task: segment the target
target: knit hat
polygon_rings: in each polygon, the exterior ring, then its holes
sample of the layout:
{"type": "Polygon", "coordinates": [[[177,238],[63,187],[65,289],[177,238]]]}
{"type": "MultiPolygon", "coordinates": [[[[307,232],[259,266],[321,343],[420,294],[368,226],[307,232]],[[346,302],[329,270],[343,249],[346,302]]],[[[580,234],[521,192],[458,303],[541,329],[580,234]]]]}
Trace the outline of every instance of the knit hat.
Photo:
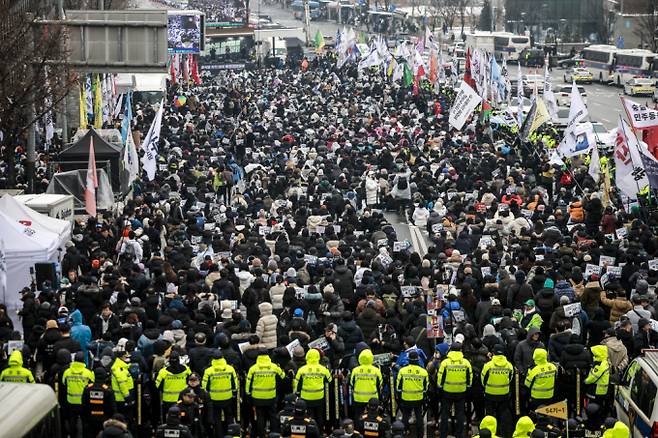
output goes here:
{"type": "Polygon", "coordinates": [[[544,288],[548,288],[550,289],[554,288],[554,282],[551,278],[547,278],[544,283],[544,288]]]}
{"type": "Polygon", "coordinates": [[[296,308],[294,311],[293,316],[296,317],[303,317],[303,310],[300,308],[296,308]]]}
{"type": "Polygon", "coordinates": [[[441,355],[442,356],[446,356],[448,352],[450,347],[446,342],[443,342],[436,345],[435,350],[439,352],[441,355]]]}
{"type": "Polygon", "coordinates": [[[58,328],[58,325],[56,320],[48,320],[46,324],[46,329],[54,329],[58,328]]]}
{"type": "Polygon", "coordinates": [[[278,269],[278,266],[276,261],[272,259],[271,258],[268,262],[267,267],[268,270],[274,271],[278,269]]]}
{"type": "Polygon", "coordinates": [[[641,329],[647,325],[651,324],[651,322],[650,320],[645,318],[641,318],[638,322],[638,329],[641,329]]]}
{"type": "Polygon", "coordinates": [[[299,346],[296,346],[293,350],[293,357],[298,358],[304,358],[305,356],[304,350],[303,347],[299,346]]]}
{"type": "Polygon", "coordinates": [[[323,288],[323,292],[326,293],[334,293],[335,290],[333,285],[330,283],[323,288]]]}
{"type": "Polygon", "coordinates": [[[495,335],[495,329],[493,325],[489,324],[488,324],[484,326],[483,332],[483,336],[490,336],[495,335]]]}
{"type": "Polygon", "coordinates": [[[564,295],[560,297],[560,305],[564,305],[569,304],[570,300],[568,296],[564,295]]]}
{"type": "Polygon", "coordinates": [[[525,306],[533,308],[535,307],[535,303],[533,299],[529,299],[525,303],[524,302],[525,306]]]}
{"type": "Polygon", "coordinates": [[[295,268],[290,267],[286,272],[286,277],[295,278],[297,275],[295,268]]]}
{"type": "Polygon", "coordinates": [[[491,301],[491,305],[494,306],[500,306],[501,304],[500,300],[496,298],[495,298],[491,301]]]}
{"type": "Polygon", "coordinates": [[[649,286],[648,282],[646,280],[642,279],[638,279],[635,286],[636,292],[639,294],[646,294],[648,290],[649,286]]]}

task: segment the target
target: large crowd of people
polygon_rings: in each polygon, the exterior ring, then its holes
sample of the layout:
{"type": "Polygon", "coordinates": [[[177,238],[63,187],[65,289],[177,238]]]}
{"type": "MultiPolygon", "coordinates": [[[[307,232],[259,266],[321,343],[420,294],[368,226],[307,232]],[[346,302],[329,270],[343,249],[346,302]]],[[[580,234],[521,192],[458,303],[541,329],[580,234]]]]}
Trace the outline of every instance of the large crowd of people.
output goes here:
{"type": "MultiPolygon", "coordinates": [[[[491,123],[477,112],[460,132],[449,127],[448,116],[455,92],[449,84],[436,88],[422,81],[416,94],[375,69],[359,71],[353,63],[339,69],[329,53],[293,69],[228,72],[205,78],[201,85],[171,85],[166,99],[156,178],[136,180],[122,210],[77,221],[63,258],[61,283],[22,290],[21,327],[14,327],[5,308],[0,307],[0,341],[24,339],[24,347],[2,356],[0,381],[49,384],[57,390],[66,434],[74,437],[81,426],[84,437],[170,436],[218,437],[317,436],[438,436],[523,437],[560,436],[565,423],[535,413],[536,408],[567,399],[572,437],[586,429],[604,436],[628,437],[628,427],[613,419],[612,394],[630,360],[658,343],[654,329],[657,272],[648,266],[658,250],[654,216],[647,208],[626,211],[614,191],[604,195],[579,158],[564,166],[552,164],[541,142],[520,142],[513,128],[491,123]],[[420,228],[427,251],[400,238],[408,222],[420,228]],[[600,265],[622,266],[621,270],[591,269],[600,265]],[[173,104],[181,93],[188,98],[182,107],[173,104]]],[[[151,104],[135,103],[134,130],[146,133],[156,113],[151,104]]]]}

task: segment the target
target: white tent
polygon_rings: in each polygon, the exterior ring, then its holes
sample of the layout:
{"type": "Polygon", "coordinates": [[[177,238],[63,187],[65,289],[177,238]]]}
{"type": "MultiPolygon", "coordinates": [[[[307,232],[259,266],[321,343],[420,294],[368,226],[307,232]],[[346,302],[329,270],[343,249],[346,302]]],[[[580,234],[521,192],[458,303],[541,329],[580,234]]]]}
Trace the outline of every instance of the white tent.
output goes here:
{"type": "Polygon", "coordinates": [[[49,216],[38,212],[26,206],[24,203],[20,202],[10,195],[6,194],[0,200],[0,211],[12,218],[25,225],[30,226],[38,231],[47,231],[59,235],[59,242],[58,246],[63,249],[65,243],[71,239],[72,226],[70,221],[62,220],[50,217],[49,216]]]}
{"type": "MultiPolygon", "coordinates": [[[[34,267],[34,263],[45,262],[59,262],[62,247],[65,243],[64,236],[50,231],[40,224],[21,215],[15,217],[17,210],[13,209],[6,211],[4,204],[0,209],[0,249],[4,249],[3,253],[6,271],[6,289],[4,284],[0,284],[1,295],[0,300],[11,308],[20,307],[20,297],[19,292],[22,288],[30,285],[32,280],[30,269],[34,267]]],[[[70,237],[70,225],[67,233],[70,237]]],[[[34,215],[40,215],[34,211],[34,215]]]]}

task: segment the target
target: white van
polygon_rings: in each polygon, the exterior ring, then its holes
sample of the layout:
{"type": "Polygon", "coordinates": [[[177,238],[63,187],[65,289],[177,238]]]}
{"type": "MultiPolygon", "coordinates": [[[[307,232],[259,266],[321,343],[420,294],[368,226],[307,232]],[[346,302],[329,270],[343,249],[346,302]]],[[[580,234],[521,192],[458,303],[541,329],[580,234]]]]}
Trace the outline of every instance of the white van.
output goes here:
{"type": "Polygon", "coordinates": [[[658,407],[656,403],[658,388],[658,350],[645,350],[642,355],[633,360],[625,372],[622,384],[618,385],[614,402],[618,419],[626,424],[631,431],[631,438],[658,438],[658,407]]]}

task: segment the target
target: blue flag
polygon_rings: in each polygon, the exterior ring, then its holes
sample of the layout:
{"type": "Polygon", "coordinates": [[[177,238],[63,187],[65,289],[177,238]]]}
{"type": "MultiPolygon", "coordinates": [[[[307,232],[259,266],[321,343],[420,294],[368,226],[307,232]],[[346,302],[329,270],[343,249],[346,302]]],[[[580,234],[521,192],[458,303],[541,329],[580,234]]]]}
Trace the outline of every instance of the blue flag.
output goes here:
{"type": "Polygon", "coordinates": [[[492,56],[490,65],[491,77],[491,82],[492,86],[497,86],[498,92],[498,97],[499,101],[505,100],[505,83],[502,76],[501,70],[499,66],[496,61],[495,56],[492,56]]]}
{"type": "Polygon", "coordinates": [[[122,142],[125,146],[127,137],[131,129],[132,112],[131,103],[131,98],[132,92],[127,92],[125,99],[125,104],[124,117],[122,121],[121,132],[122,142]]]}

